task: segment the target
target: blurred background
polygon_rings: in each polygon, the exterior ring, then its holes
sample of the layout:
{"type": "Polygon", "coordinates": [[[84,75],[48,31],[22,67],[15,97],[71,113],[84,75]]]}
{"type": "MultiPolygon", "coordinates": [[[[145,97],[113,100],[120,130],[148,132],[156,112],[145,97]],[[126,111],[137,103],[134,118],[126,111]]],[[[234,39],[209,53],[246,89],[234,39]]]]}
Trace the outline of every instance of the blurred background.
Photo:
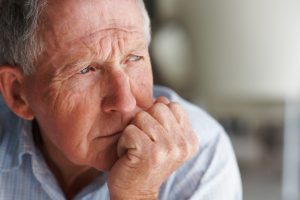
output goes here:
{"type": "Polygon", "coordinates": [[[300,200],[299,192],[300,150],[300,75],[300,0],[145,0],[152,20],[152,38],[151,53],[155,79],[155,83],[168,86],[175,90],[182,96],[205,109],[223,125],[229,134],[235,150],[242,176],[244,200],[280,200],[300,200]]]}

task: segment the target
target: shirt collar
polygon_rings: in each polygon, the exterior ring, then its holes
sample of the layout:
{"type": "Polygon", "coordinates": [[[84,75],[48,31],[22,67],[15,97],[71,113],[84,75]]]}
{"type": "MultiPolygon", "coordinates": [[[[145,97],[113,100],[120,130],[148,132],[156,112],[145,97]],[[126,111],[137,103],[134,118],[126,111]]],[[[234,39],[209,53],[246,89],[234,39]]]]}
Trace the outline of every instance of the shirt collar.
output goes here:
{"type": "Polygon", "coordinates": [[[20,167],[23,161],[23,157],[27,154],[32,156],[35,152],[35,146],[33,141],[32,132],[32,122],[24,120],[18,117],[8,110],[3,111],[2,109],[0,118],[1,120],[0,144],[0,172],[9,171],[20,167]],[[5,118],[1,118],[1,116],[5,116],[5,118]]]}

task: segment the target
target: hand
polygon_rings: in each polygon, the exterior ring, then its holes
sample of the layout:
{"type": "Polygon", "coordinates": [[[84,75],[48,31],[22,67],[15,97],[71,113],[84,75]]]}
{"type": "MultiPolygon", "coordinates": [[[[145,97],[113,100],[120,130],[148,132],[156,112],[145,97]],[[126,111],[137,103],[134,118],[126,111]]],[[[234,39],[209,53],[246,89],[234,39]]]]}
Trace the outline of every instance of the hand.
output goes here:
{"type": "Polygon", "coordinates": [[[183,163],[194,155],[198,148],[198,140],[193,131],[187,115],[180,105],[176,103],[170,103],[168,99],[164,97],[159,97],[149,110],[138,113],[134,118],[132,122],[123,132],[118,143],[118,154],[120,158],[114,165],[109,173],[108,180],[108,186],[110,193],[111,199],[157,199],[160,187],[165,180],[183,163]]]}

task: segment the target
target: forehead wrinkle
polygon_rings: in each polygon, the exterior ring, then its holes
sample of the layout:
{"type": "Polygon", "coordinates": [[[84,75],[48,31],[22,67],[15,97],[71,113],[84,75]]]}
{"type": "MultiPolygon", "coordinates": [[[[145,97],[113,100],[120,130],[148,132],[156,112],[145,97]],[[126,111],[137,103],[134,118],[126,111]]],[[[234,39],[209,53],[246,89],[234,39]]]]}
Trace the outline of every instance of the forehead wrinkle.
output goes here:
{"type": "Polygon", "coordinates": [[[64,69],[55,69],[59,71],[64,71],[68,69],[82,67],[83,65],[90,64],[87,62],[97,62],[100,64],[110,64],[114,57],[125,55],[125,54],[135,50],[144,50],[147,46],[148,43],[145,41],[143,35],[139,34],[140,32],[125,30],[127,29],[113,28],[109,28],[96,31],[86,36],[80,37],[79,39],[75,39],[66,43],[62,47],[62,43],[60,46],[55,52],[53,56],[48,60],[47,64],[52,64],[56,57],[61,56],[65,56],[65,63],[61,66],[55,66],[55,67],[64,69]],[[82,49],[81,53],[77,54],[72,53],[72,51],[76,53],[76,49],[80,49],[78,48],[82,49]],[[127,45],[126,42],[127,37],[129,42],[127,45]],[[131,36],[135,34],[140,36],[131,36]]]}
{"type": "MultiPolygon", "coordinates": [[[[147,47],[147,42],[142,39],[145,37],[136,37],[132,41],[131,35],[135,32],[130,31],[126,31],[114,28],[115,29],[104,29],[110,31],[103,34],[100,33],[105,30],[98,31],[85,37],[81,37],[79,40],[82,47],[88,49],[91,54],[91,57],[96,57],[100,58],[104,60],[110,59],[119,54],[124,54],[128,53],[128,51],[144,49],[147,47]],[[137,44],[134,44],[134,41],[138,41],[137,44]],[[93,41],[98,41],[96,43],[93,41]],[[128,44],[125,43],[128,41],[128,44]]],[[[74,41],[71,43],[79,43],[74,41]]]]}
{"type": "Polygon", "coordinates": [[[88,44],[88,42],[84,40],[80,40],[80,42],[83,46],[89,50],[90,57],[94,57],[92,56],[97,55],[97,50],[92,47],[92,46],[88,44]]]}
{"type": "MultiPolygon", "coordinates": [[[[94,32],[87,35],[83,36],[64,42],[57,42],[57,49],[58,49],[68,48],[69,49],[76,45],[76,46],[81,44],[83,46],[82,47],[86,48],[92,52],[95,55],[101,54],[101,46],[103,46],[103,42],[108,42],[106,38],[113,38],[119,41],[119,47],[123,46],[124,48],[125,46],[125,41],[127,37],[129,41],[130,40],[133,40],[128,36],[133,35],[141,35],[138,37],[134,36],[137,38],[141,38],[143,40],[145,39],[143,34],[140,33],[142,32],[134,31],[122,28],[105,28],[107,29],[102,29],[94,32]],[[98,44],[100,44],[100,48],[97,48],[93,47],[93,46],[97,40],[99,40],[98,44]],[[122,43],[120,43],[121,41],[122,39],[122,43]]],[[[110,47],[113,49],[113,46],[110,47]]]]}
{"type": "MultiPolygon", "coordinates": [[[[103,32],[116,32],[120,31],[121,32],[125,32],[129,34],[136,33],[140,34],[139,33],[141,32],[134,30],[130,30],[124,27],[125,28],[120,27],[116,28],[110,27],[111,28],[100,29],[102,30],[93,31],[93,32],[80,37],[74,38],[67,40],[64,42],[65,46],[69,45],[73,43],[75,43],[79,40],[85,40],[89,39],[90,41],[90,38],[95,38],[99,33],[99,35],[103,32]]],[[[109,35],[106,33],[102,35],[109,35]]]]}

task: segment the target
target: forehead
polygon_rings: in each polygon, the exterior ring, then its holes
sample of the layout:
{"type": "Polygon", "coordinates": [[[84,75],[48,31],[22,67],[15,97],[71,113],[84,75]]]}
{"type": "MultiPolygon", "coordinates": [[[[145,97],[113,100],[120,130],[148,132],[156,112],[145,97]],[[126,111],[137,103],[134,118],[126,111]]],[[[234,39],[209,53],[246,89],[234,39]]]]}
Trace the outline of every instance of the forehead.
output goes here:
{"type": "Polygon", "coordinates": [[[140,33],[144,34],[144,21],[139,7],[136,0],[63,0],[65,1],[58,0],[54,0],[49,3],[47,11],[47,19],[42,32],[43,36],[46,40],[50,40],[48,45],[57,47],[79,40],[87,40],[105,32],[105,30],[113,31],[119,30],[125,33],[140,33]]]}

